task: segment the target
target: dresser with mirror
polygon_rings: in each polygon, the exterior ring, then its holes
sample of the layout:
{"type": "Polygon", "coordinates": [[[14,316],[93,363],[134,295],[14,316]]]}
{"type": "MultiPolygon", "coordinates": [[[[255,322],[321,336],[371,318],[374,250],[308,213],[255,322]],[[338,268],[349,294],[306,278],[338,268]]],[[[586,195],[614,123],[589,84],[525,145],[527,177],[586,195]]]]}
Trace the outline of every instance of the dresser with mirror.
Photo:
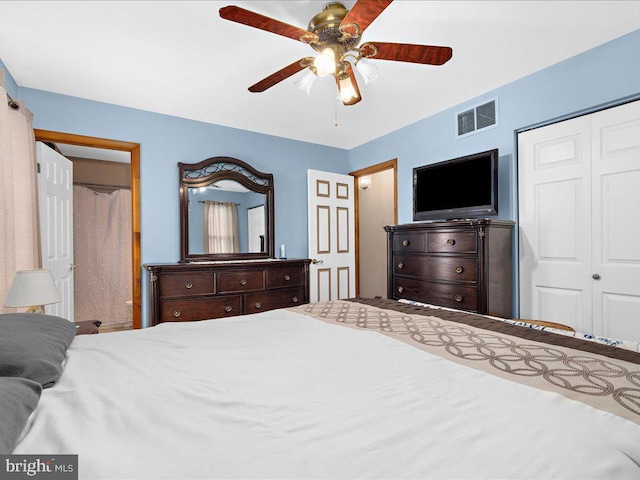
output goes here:
{"type": "Polygon", "coordinates": [[[307,303],[309,298],[309,259],[275,259],[274,228],[274,183],[272,174],[260,172],[241,160],[228,157],[213,157],[194,164],[178,163],[180,208],[180,239],[181,259],[177,263],[145,264],[149,288],[149,326],[163,322],[204,320],[253,313],[307,303]]]}

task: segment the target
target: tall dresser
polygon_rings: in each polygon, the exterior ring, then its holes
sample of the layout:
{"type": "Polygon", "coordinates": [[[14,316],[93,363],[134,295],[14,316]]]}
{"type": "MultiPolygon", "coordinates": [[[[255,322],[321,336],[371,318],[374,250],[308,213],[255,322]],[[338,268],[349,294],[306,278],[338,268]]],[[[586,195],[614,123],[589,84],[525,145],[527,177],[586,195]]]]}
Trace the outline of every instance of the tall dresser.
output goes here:
{"type": "Polygon", "coordinates": [[[147,270],[149,290],[149,322],[150,326],[163,322],[203,320],[253,313],[308,303],[309,295],[308,277],[310,259],[270,260],[265,260],[148,264],[143,267],[147,270]]]}
{"type": "Polygon", "coordinates": [[[481,219],[477,220],[450,221],[406,224],[385,227],[388,239],[388,264],[387,297],[394,299],[406,299],[479,313],[512,318],[512,240],[514,223],[510,221],[481,219]]]}

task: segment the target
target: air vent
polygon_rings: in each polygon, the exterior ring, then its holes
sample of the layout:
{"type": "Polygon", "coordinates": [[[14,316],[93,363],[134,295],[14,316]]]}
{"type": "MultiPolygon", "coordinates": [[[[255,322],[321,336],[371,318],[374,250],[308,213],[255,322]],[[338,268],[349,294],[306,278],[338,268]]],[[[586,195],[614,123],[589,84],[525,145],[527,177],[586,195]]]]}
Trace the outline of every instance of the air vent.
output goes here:
{"type": "Polygon", "coordinates": [[[497,111],[497,98],[457,114],[457,137],[460,137],[472,134],[488,128],[497,126],[498,122],[497,111]]]}
{"type": "Polygon", "coordinates": [[[462,113],[458,114],[458,136],[464,135],[476,131],[475,120],[475,108],[462,113]]]}

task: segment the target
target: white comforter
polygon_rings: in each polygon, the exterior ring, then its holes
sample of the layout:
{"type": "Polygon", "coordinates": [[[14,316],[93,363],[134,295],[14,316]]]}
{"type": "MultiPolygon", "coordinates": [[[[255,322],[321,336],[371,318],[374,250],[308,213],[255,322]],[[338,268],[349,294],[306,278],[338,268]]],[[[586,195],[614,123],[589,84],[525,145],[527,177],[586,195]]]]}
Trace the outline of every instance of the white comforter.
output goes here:
{"type": "Polygon", "coordinates": [[[443,360],[379,333],[327,324],[284,309],[250,316],[199,322],[164,324],[145,330],[76,337],[69,349],[65,370],[59,384],[45,391],[14,453],[79,454],[79,478],[147,479],[244,478],[563,478],[640,478],[640,425],[557,395],[524,386],[443,360]]]}

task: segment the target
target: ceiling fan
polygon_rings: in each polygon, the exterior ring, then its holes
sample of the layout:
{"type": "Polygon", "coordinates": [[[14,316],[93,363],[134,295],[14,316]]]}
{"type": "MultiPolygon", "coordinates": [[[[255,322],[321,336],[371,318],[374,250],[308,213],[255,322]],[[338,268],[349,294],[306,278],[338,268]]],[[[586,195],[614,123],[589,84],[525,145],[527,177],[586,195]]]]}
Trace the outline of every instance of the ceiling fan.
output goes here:
{"type": "Polygon", "coordinates": [[[367,42],[358,47],[362,34],[393,0],[357,0],[352,9],[348,11],[343,4],[336,2],[327,3],[321,12],[312,18],[306,30],[236,6],[226,6],[219,10],[220,16],[225,19],[284,36],[308,44],[320,54],[315,57],[305,57],[296,61],[249,87],[250,92],[262,92],[291,76],[307,68],[316,76],[334,75],[341,102],[345,105],[353,105],[362,100],[354,72],[353,66],[362,71],[359,67],[366,65],[368,59],[397,61],[436,65],[444,65],[452,56],[452,49],[448,47],[384,42],[367,42]]]}

